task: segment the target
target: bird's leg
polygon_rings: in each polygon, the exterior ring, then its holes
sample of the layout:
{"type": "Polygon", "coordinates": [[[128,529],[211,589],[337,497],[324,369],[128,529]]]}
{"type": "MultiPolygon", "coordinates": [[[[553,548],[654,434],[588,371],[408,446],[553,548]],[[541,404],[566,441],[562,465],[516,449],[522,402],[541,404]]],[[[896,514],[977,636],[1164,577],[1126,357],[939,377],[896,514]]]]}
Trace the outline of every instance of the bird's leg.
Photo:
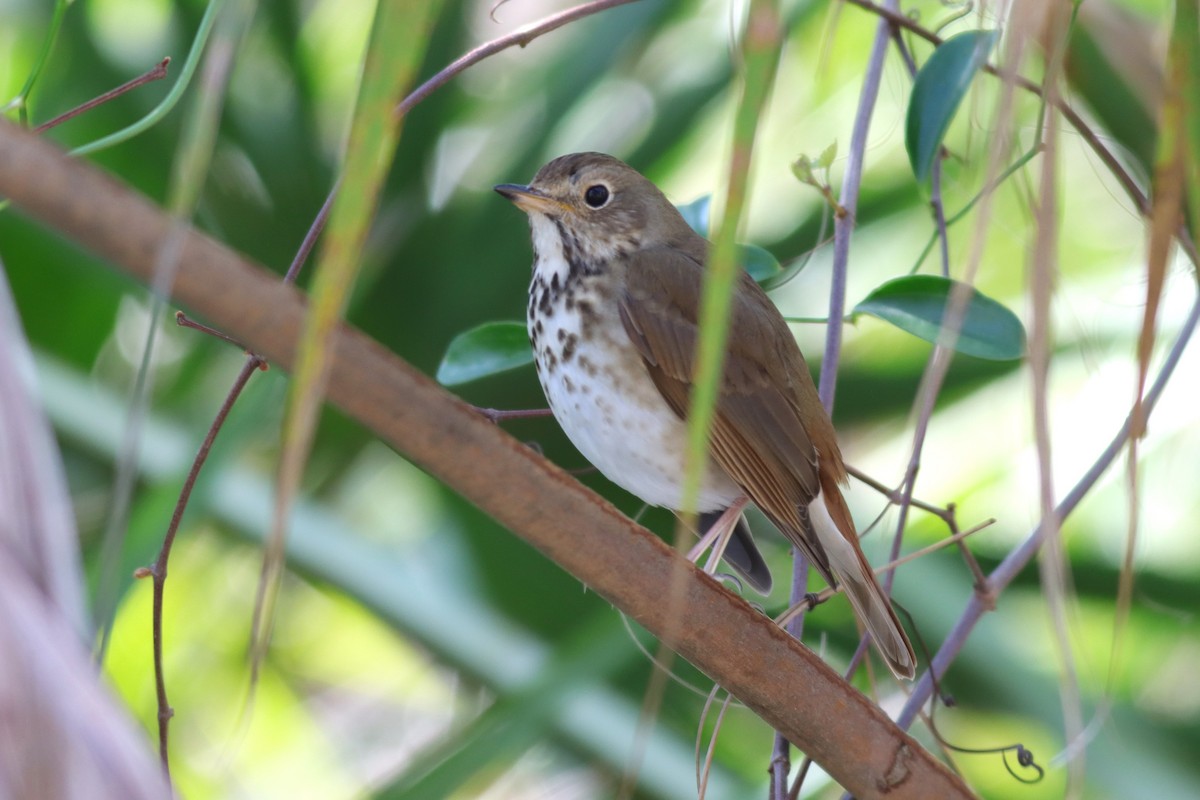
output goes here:
{"type": "Polygon", "coordinates": [[[736,527],[741,515],[749,501],[744,495],[727,508],[722,514],[701,537],[700,541],[688,552],[688,559],[696,563],[704,551],[711,546],[711,552],[704,567],[705,573],[714,574],[717,565],[724,553],[732,534],[736,527]]]}

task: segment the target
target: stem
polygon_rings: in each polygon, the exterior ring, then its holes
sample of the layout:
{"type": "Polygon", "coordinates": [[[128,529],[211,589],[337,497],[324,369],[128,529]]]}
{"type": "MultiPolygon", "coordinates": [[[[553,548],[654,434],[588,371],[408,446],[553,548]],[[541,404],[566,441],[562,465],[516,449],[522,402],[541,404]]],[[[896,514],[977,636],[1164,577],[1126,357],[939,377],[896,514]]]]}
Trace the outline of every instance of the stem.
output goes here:
{"type": "Polygon", "coordinates": [[[395,114],[403,117],[415,106],[453,78],[475,64],[512,46],[524,47],[540,36],[582,18],[616,7],[628,4],[636,0],[594,0],[549,16],[520,28],[509,34],[490,41],[471,50],[437,73],[414,90],[396,107],[395,114]]]}
{"type": "Polygon", "coordinates": [[[165,78],[167,74],[167,68],[171,60],[170,57],[166,57],[150,70],[137,77],[86,102],[34,128],[34,133],[42,133],[67,121],[147,83],[165,78]]]}
{"type": "Polygon", "coordinates": [[[179,75],[166,97],[152,110],[140,120],[120,130],[70,151],[73,156],[80,156],[96,152],[118,144],[138,135],[151,127],[163,118],[173,109],[190,83],[213,27],[219,11],[223,5],[223,0],[210,0],[179,75]]]}
{"type": "MultiPolygon", "coordinates": [[[[158,710],[158,731],[160,758],[169,783],[170,773],[168,749],[169,723],[174,713],[167,696],[162,647],[163,638],[162,613],[169,558],[184,512],[190,500],[195,483],[207,459],[212,446],[233,405],[240,397],[251,376],[268,362],[258,355],[250,353],[220,407],[193,461],[183,485],[157,558],[149,573],[153,576],[152,636],[154,652],[154,664],[158,710]]],[[[336,191],[336,186],[328,196],[301,244],[283,279],[283,284],[293,284],[307,260],[327,220],[336,191]]],[[[212,331],[231,341],[228,337],[206,326],[201,326],[207,332],[212,331]]]]}
{"type": "MultiPolygon", "coordinates": [[[[1060,523],[1070,515],[1125,448],[1133,425],[1132,411],[1108,445],[1072,489],[1053,510],[1060,523]]],[[[983,613],[990,609],[986,598],[977,592],[969,600],[966,608],[933,659],[930,669],[942,676],[960,652],[983,613]]],[[[1144,400],[1143,420],[1148,418],[1170,380],[1200,321],[1200,296],[1198,296],[1172,348],[1144,400]]],[[[1040,522],[1022,543],[1011,551],[987,577],[992,599],[1000,594],[1025,567],[1041,547],[1044,527],[1040,522]]],[[[928,672],[920,678],[897,720],[902,729],[909,727],[932,693],[932,679],[928,672]]]]}
{"type": "Polygon", "coordinates": [[[52,50],[61,26],[69,0],[56,0],[50,23],[36,62],[17,96],[6,104],[2,111],[6,111],[17,108],[19,121],[23,125],[28,125],[28,97],[41,74],[52,50]]]}

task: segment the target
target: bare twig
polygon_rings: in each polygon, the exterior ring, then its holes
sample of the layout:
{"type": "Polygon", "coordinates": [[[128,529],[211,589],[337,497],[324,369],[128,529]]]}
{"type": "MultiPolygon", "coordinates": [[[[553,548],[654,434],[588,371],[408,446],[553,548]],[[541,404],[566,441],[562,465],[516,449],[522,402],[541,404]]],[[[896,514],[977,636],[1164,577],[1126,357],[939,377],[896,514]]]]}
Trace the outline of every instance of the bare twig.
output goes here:
{"type": "Polygon", "coordinates": [[[181,248],[205,183],[215,146],[215,138],[224,105],[225,92],[239,42],[248,28],[248,15],[241,13],[231,16],[205,56],[202,78],[180,142],[175,154],[167,203],[173,219],[171,235],[165,238],[155,252],[156,265],[150,300],[150,318],[135,381],[113,485],[112,500],[102,540],[96,604],[101,625],[96,651],[98,662],[103,662],[111,634],[117,599],[119,559],[124,542],[136,472],[134,464],[140,449],[144,415],[149,405],[153,375],[150,368],[160,325],[178,269],[181,248]]]}
{"type": "MultiPolygon", "coordinates": [[[[1072,9],[1059,4],[1048,16],[1052,41],[1043,87],[1047,107],[1043,142],[1045,151],[1040,170],[1035,233],[1031,257],[1029,290],[1032,311],[1029,350],[1029,363],[1032,379],[1032,410],[1037,461],[1043,548],[1039,562],[1042,590],[1058,647],[1060,666],[1059,685],[1066,741],[1075,741],[1083,727],[1082,700],[1070,641],[1067,611],[1069,575],[1061,538],[1060,522],[1054,511],[1055,501],[1049,392],[1050,367],[1053,344],[1051,326],[1053,290],[1057,278],[1059,205],[1056,165],[1058,150],[1057,100],[1066,46],[1067,27],[1072,9]]],[[[1081,751],[1078,758],[1072,759],[1066,792],[1067,798],[1079,798],[1084,778],[1081,751]]]]}
{"type": "MultiPolygon", "coordinates": [[[[834,222],[834,245],[826,340],[820,373],[818,394],[827,412],[832,415],[835,400],[837,376],[840,357],[851,235],[857,222],[857,206],[869,129],[878,94],[891,26],[882,19],[877,28],[867,63],[848,150],[848,156],[834,222]]],[[[779,800],[787,789],[786,776],[790,750],[786,738],[777,730],[772,754],[773,800],[779,800]]],[[[791,597],[794,606],[805,594],[807,577],[807,561],[799,550],[793,546],[793,579],[791,597]]],[[[802,631],[802,611],[795,615],[795,622],[787,622],[789,632],[795,629],[797,638],[802,631]]],[[[796,794],[807,770],[803,770],[791,789],[796,794]]],[[[889,4],[896,5],[898,0],[888,0],[889,4]]]]}
{"type": "Polygon", "coordinates": [[[515,409],[505,410],[480,407],[476,407],[476,411],[494,423],[515,419],[536,418],[552,416],[553,412],[550,408],[527,409],[515,409]]]}
{"type": "Polygon", "coordinates": [[[167,74],[167,69],[171,59],[167,56],[153,68],[147,72],[76,107],[34,128],[34,132],[39,134],[67,121],[147,83],[165,78],[167,74]]]}
{"type": "MultiPolygon", "coordinates": [[[[1054,102],[1057,109],[1095,153],[1117,180],[1143,216],[1149,215],[1150,205],[1146,194],[1116,156],[1105,146],[1099,137],[1061,95],[1055,97],[1054,102]]],[[[905,29],[936,46],[944,41],[941,37],[893,8],[878,5],[870,0],[841,0],[884,18],[895,26],[905,29]]],[[[1018,75],[1009,75],[990,64],[985,64],[982,69],[989,74],[1011,81],[1014,85],[1035,95],[1042,96],[1042,89],[1037,83],[1018,75]]],[[[1186,229],[1181,226],[1176,230],[1180,244],[1194,265],[1200,266],[1200,256],[1197,252],[1195,243],[1186,229]]]]}
{"type": "MultiPolygon", "coordinates": [[[[157,559],[148,572],[153,578],[152,633],[156,687],[159,748],[161,764],[169,780],[169,723],[174,714],[167,695],[163,657],[162,613],[169,558],[178,529],[200,471],[206,462],[212,446],[230,411],[255,371],[266,366],[267,361],[256,354],[250,353],[220,407],[195,457],[183,484],[157,559]]],[[[285,284],[293,283],[307,259],[327,219],[336,190],[331,191],[306,235],[283,280],[285,284]]],[[[188,320],[191,326],[233,342],[230,337],[214,329],[188,320]]],[[[188,319],[179,311],[177,318],[188,319]]]]}
{"type": "Polygon", "coordinates": [[[439,88],[472,65],[513,46],[524,47],[540,36],[577,20],[612,8],[631,3],[637,0],[594,0],[549,16],[472,49],[420,85],[397,106],[395,113],[399,116],[405,115],[415,106],[439,88]]]}
{"type": "MultiPolygon", "coordinates": [[[[857,206],[868,134],[881,79],[890,27],[886,20],[880,21],[869,55],[850,141],[847,162],[838,204],[846,213],[835,215],[834,246],[826,344],[820,374],[819,395],[827,411],[832,414],[836,390],[836,383],[840,354],[849,256],[850,238],[857,221],[857,206]]],[[[898,0],[889,0],[889,5],[896,5],[898,0]]]]}
{"type": "MultiPolygon", "coordinates": [[[[1126,447],[1133,425],[1132,411],[1105,449],[1067,495],[1054,509],[1055,515],[1060,522],[1069,516],[1126,447]]],[[[1180,359],[1200,323],[1200,296],[1193,303],[1192,308],[1143,402],[1143,419],[1148,419],[1174,373],[1180,359]]],[[[936,654],[931,667],[942,676],[961,650],[970,634],[987,608],[977,593],[969,600],[966,608],[936,654]]],[[[1043,528],[1039,523],[1020,545],[1012,550],[988,576],[988,584],[995,593],[1003,591],[1041,548],[1043,528]]],[[[911,725],[919,710],[929,698],[933,686],[927,672],[917,683],[897,721],[903,728],[911,725]]]]}
{"type": "MultiPolygon", "coordinates": [[[[891,504],[898,505],[905,499],[899,490],[890,488],[854,466],[847,464],[846,469],[848,474],[883,495],[891,504]]],[[[952,527],[954,523],[954,513],[953,506],[941,507],[921,500],[917,498],[909,498],[909,504],[934,515],[938,517],[952,527]]]]}
{"type": "Polygon", "coordinates": [[[222,332],[204,324],[191,319],[183,311],[176,311],[175,318],[177,325],[201,332],[244,350],[247,350],[243,345],[222,332]]]}
{"type": "MultiPolygon", "coordinates": [[[[952,545],[960,545],[967,538],[995,524],[995,518],[990,518],[964,531],[958,532],[918,550],[873,569],[875,576],[883,577],[905,564],[924,557],[952,545]]],[[[843,591],[843,587],[833,588],[828,587],[817,593],[805,595],[775,619],[777,624],[785,625],[798,615],[817,606],[843,591]]]]}

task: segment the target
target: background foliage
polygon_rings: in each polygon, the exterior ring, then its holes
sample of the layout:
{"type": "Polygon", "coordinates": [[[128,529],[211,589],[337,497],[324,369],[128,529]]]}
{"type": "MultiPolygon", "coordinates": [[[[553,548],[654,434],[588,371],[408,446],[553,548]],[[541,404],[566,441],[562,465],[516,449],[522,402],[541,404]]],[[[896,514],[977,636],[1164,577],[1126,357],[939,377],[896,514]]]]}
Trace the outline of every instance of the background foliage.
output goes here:
{"type": "MultiPolygon", "coordinates": [[[[167,679],[175,711],[171,764],[184,797],[608,797],[630,760],[648,661],[613,610],[498,526],[332,411],[323,416],[296,515],[271,650],[252,706],[246,707],[246,648],[286,382],[277,370],[258,376],[233,412],[186,516],[167,585],[167,679]]],[[[496,182],[527,180],[552,155],[587,149],[613,152],[649,175],[679,204],[715,192],[727,158],[737,9],[722,2],[646,0],[600,14],[480,64],[422,103],[407,119],[348,314],[352,322],[432,375],[455,334],[487,321],[522,317],[530,253],[524,220],[489,189],[496,182]]],[[[1086,797],[1193,797],[1200,789],[1200,622],[1197,369],[1194,345],[1152,420],[1142,451],[1141,537],[1128,643],[1109,684],[1114,603],[1129,499],[1116,468],[1063,526],[1074,590],[1071,641],[1089,716],[1112,702],[1086,753],[1086,797]]],[[[226,243],[282,273],[331,187],[374,7],[368,2],[263,3],[239,52],[196,222],[226,243]]],[[[95,583],[126,403],[149,318],[146,292],[8,210],[0,215],[0,255],[36,356],[44,402],[58,433],[91,582],[95,583]]],[[[1068,128],[1058,152],[1062,216],[1051,385],[1055,485],[1069,488],[1120,424],[1132,400],[1145,277],[1145,226],[1106,170],[1068,128]]],[[[770,105],[762,121],[745,240],[766,247],[785,264],[816,245],[825,200],[791,174],[792,161],[847,142],[875,17],[851,6],[796,0],[784,5],[790,31],[770,105]]],[[[155,557],[184,471],[243,356],[235,348],[173,325],[161,331],[128,534],[121,555],[121,591],[103,673],[152,738],[155,709],[149,633],[149,584],[127,577],[155,557]]],[[[1036,569],[1028,569],[983,622],[946,679],[959,707],[938,712],[941,732],[965,748],[1024,742],[1049,769],[1041,785],[1018,785],[996,757],[956,756],[969,781],[986,797],[1062,797],[1065,782],[1058,657],[1036,569]]],[[[956,503],[963,526],[994,516],[1000,522],[971,541],[986,570],[1039,520],[1028,371],[1022,361],[996,362],[956,356],[933,418],[916,494],[936,504],[956,503]]],[[[198,3],[108,0],[72,6],[28,105],[36,125],[171,56],[180,65],[204,10],[198,3]]],[[[933,230],[926,189],[913,178],[903,140],[911,79],[893,49],[871,131],[850,270],[850,305],[912,268],[933,230]]],[[[848,462],[896,485],[909,456],[912,399],[932,346],[867,316],[846,331],[835,416],[848,462]]],[[[978,287],[1023,317],[1038,159],[1002,185],[986,222],[978,287]]],[[[707,681],[681,664],[644,755],[639,797],[695,797],[693,752],[707,681]]],[[[980,190],[995,136],[997,81],[978,79],[949,133],[943,192],[951,212],[980,190]]],[[[934,648],[970,595],[972,577],[950,549],[902,568],[895,591],[934,648]]],[[[510,2],[489,18],[487,4],[448,2],[435,22],[420,75],[429,75],[475,44],[564,6],[510,2]]],[[[748,712],[732,711],[723,721],[709,797],[763,796],[772,733],[748,712]]],[[[163,203],[186,116],[179,109],[137,139],[90,157],[163,203]]],[[[1079,51],[1134,84],[1150,79],[1129,64],[1129,49],[1153,64],[1172,6],[1148,1],[1121,5],[1121,48],[1089,29],[1079,51]]],[[[16,95],[35,62],[52,13],[47,4],[8,4],[0,37],[0,98],[16,95]]],[[[143,115],[168,91],[173,76],[99,108],[49,133],[68,148],[93,141],[143,115]]],[[[1150,92],[1128,91],[1092,113],[1112,126],[1131,165],[1152,152],[1150,92]]],[[[529,367],[459,386],[467,400],[499,409],[544,405],[529,367]]],[[[798,277],[772,296],[788,316],[825,314],[830,247],[821,247],[798,277]]],[[[805,639],[841,667],[856,644],[848,606],[837,600],[809,617],[805,639]]],[[[1160,314],[1161,341],[1169,344],[1196,294],[1191,266],[1173,261],[1160,314]]],[[[511,422],[510,429],[568,468],[585,466],[550,419],[511,422]]],[[[950,228],[951,275],[959,275],[975,244],[975,214],[950,228]]],[[[1012,161],[1034,141],[1038,104],[1018,94],[1012,161]]],[[[781,539],[764,536],[778,584],[767,610],[785,606],[788,553],[781,539]]],[[[915,513],[906,550],[945,536],[941,522],[915,513]]],[[[864,527],[886,504],[859,484],[848,499],[864,527]]],[[[593,473],[581,477],[632,515],[640,505],[593,473]]],[[[816,369],[824,328],[801,324],[796,336],[816,369]]],[[[943,34],[997,24],[991,7],[951,22],[943,34]]],[[[910,6],[931,29],[953,15],[939,2],[910,6]]],[[[654,510],[643,521],[665,533],[670,518],[654,510]]],[[[872,561],[885,560],[878,534],[866,540],[872,561]]],[[[834,791],[814,775],[805,785],[818,794],[834,791]]],[[[899,690],[884,688],[883,706],[899,705],[899,690]]],[[[836,191],[844,156],[829,171],[836,191]]],[[[913,41],[918,62],[932,49],[913,41]]]]}

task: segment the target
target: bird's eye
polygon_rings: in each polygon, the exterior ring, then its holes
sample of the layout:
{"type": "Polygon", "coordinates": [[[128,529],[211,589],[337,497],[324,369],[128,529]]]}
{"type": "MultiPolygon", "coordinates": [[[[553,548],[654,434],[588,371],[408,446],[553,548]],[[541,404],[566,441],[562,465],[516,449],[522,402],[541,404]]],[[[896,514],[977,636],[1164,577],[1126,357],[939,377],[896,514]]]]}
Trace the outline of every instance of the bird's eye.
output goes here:
{"type": "Polygon", "coordinates": [[[608,188],[601,184],[597,184],[590,187],[586,190],[584,198],[586,203],[593,209],[597,209],[603,207],[609,199],[610,195],[608,188]]]}

